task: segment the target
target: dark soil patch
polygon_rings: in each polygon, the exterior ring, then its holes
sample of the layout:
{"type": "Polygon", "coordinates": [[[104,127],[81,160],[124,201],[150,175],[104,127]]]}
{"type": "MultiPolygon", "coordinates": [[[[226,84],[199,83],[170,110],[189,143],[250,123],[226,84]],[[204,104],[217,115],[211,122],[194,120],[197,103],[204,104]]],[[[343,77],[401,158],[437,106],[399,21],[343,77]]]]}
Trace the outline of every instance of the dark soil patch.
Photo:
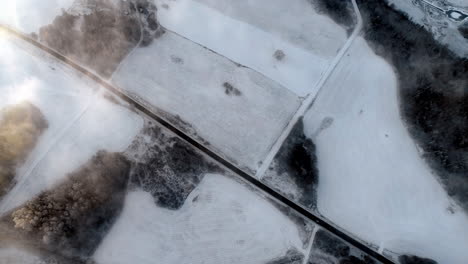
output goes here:
{"type": "Polygon", "coordinates": [[[272,260],[266,263],[269,264],[301,264],[303,263],[304,255],[295,249],[291,249],[287,251],[286,255],[277,259],[272,260]]]}
{"type": "Polygon", "coordinates": [[[13,184],[17,166],[24,161],[31,150],[33,149],[42,133],[47,129],[48,123],[40,110],[29,102],[25,102],[17,105],[10,106],[0,111],[0,198],[10,189],[13,184]]]}
{"type": "Polygon", "coordinates": [[[140,45],[143,47],[150,45],[154,39],[159,37],[165,33],[165,31],[160,25],[157,19],[156,12],[157,14],[157,7],[151,1],[145,0],[135,0],[135,7],[139,14],[141,26],[142,26],[142,37],[140,45]]]}
{"type": "Polygon", "coordinates": [[[294,127],[285,142],[284,142],[274,160],[275,163],[278,164],[277,173],[279,175],[286,175],[292,178],[300,190],[301,195],[299,202],[309,208],[316,209],[316,189],[318,182],[317,158],[315,153],[316,149],[315,144],[308,138],[304,134],[303,120],[301,118],[294,127]]]}
{"type": "Polygon", "coordinates": [[[314,248],[321,250],[323,252],[339,258],[349,256],[350,252],[350,247],[344,242],[330,233],[324,230],[319,230],[316,234],[314,244],[314,248]]]}
{"type": "Polygon", "coordinates": [[[356,23],[356,17],[351,0],[307,0],[319,11],[317,12],[322,13],[330,17],[338,24],[345,28],[349,37],[351,34],[355,27],[356,23]]]}
{"type": "Polygon", "coordinates": [[[240,96],[242,94],[240,90],[238,90],[238,89],[228,82],[224,82],[223,85],[223,86],[225,89],[225,94],[230,95],[240,96]]]}
{"type": "Polygon", "coordinates": [[[425,258],[421,258],[416,256],[403,255],[399,257],[399,262],[402,264],[439,264],[435,261],[430,259],[425,258]]]}
{"type": "Polygon", "coordinates": [[[171,55],[171,58],[170,56],[172,62],[176,64],[183,64],[184,62],[185,61],[181,58],[177,56],[173,55],[171,55]]]}
{"type": "Polygon", "coordinates": [[[90,9],[92,13],[83,15],[76,15],[63,11],[62,15],[55,18],[52,24],[42,27],[39,31],[39,40],[64,55],[82,64],[95,71],[104,77],[110,77],[119,64],[125,57],[140,41],[142,46],[148,46],[154,37],[162,31],[156,18],[156,7],[147,0],[116,1],[96,0],[88,0],[79,2],[90,9]]]}
{"type": "Polygon", "coordinates": [[[431,34],[421,27],[413,23],[402,13],[395,10],[383,1],[373,0],[368,1],[358,0],[364,22],[365,38],[376,53],[389,61],[394,67],[398,77],[401,113],[403,118],[407,123],[410,133],[424,151],[424,156],[434,170],[450,196],[457,200],[468,212],[468,60],[464,58],[459,58],[446,47],[435,41],[431,34]]]}
{"type": "Polygon", "coordinates": [[[14,237],[22,238],[26,244],[72,259],[86,259],[92,255],[102,239],[114,222],[122,208],[131,164],[123,155],[116,153],[110,153],[100,150],[90,161],[81,168],[70,174],[66,180],[53,188],[40,194],[35,198],[24,205],[14,210],[1,220],[18,234],[14,237]]]}
{"type": "Polygon", "coordinates": [[[206,173],[214,173],[223,171],[219,167],[198,152],[189,144],[177,137],[166,135],[159,126],[149,124],[135,141],[129,149],[128,154],[133,156],[135,164],[131,174],[131,182],[133,186],[138,187],[152,194],[157,205],[169,209],[175,210],[180,208],[184,203],[187,197],[200,182],[206,173]]]}
{"type": "Polygon", "coordinates": [[[279,61],[282,61],[285,57],[286,56],[283,50],[276,50],[273,55],[274,58],[279,61]]]}
{"type": "Polygon", "coordinates": [[[461,25],[458,29],[460,33],[464,38],[468,39],[468,23],[463,24],[465,25],[461,25]]]}

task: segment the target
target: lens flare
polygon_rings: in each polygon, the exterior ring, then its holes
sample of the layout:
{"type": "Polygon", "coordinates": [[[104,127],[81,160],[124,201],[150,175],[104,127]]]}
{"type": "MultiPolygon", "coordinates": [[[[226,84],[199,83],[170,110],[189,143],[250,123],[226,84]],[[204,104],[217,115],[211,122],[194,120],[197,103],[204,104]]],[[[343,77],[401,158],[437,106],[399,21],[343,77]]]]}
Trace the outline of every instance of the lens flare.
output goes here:
{"type": "Polygon", "coordinates": [[[29,78],[19,83],[14,85],[9,89],[10,91],[8,98],[8,102],[9,104],[13,104],[20,103],[26,101],[31,101],[37,96],[38,80],[35,78],[29,78]]]}
{"type": "MultiPolygon", "coordinates": [[[[17,1],[15,0],[11,0],[13,1],[2,1],[2,7],[0,10],[0,24],[15,25],[17,24],[17,1]]],[[[3,33],[1,29],[0,31],[0,35],[4,35],[4,31],[3,33]]]]}

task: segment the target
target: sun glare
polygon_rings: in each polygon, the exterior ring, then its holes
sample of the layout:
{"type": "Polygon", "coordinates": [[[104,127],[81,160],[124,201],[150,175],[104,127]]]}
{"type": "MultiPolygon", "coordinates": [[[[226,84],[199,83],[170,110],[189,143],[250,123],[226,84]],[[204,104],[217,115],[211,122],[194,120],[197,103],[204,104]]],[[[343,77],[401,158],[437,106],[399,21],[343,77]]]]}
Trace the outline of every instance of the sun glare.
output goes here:
{"type": "MultiPolygon", "coordinates": [[[[12,0],[10,1],[2,1],[2,7],[0,10],[0,24],[11,25],[17,25],[17,2],[16,0],[12,0]]],[[[6,35],[5,34],[4,30],[0,30],[0,36],[6,35]]]]}
{"type": "Polygon", "coordinates": [[[25,80],[21,83],[15,85],[11,87],[9,96],[8,100],[10,104],[14,104],[19,103],[26,101],[30,101],[34,99],[37,95],[38,80],[35,78],[30,78],[25,80]]]}

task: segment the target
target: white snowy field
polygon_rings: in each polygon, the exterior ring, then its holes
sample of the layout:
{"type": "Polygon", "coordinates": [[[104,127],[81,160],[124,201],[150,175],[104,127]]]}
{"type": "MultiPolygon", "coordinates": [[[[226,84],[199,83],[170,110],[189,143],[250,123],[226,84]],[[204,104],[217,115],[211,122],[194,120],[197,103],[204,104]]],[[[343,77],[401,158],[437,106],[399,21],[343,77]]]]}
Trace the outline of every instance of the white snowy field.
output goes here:
{"type": "Polygon", "coordinates": [[[55,17],[62,14],[62,9],[66,10],[72,6],[74,0],[54,0],[40,1],[40,3],[36,0],[16,0],[12,1],[2,1],[0,11],[0,23],[8,25],[27,33],[38,32],[39,28],[45,25],[52,23],[55,17]]]}
{"type": "Polygon", "coordinates": [[[311,109],[304,118],[306,135],[313,139],[317,147],[319,177],[318,196],[318,208],[321,214],[346,230],[369,242],[398,253],[407,253],[432,258],[440,263],[465,264],[468,257],[468,217],[449,198],[418,152],[414,142],[408,133],[400,117],[397,96],[397,80],[391,66],[381,58],[376,56],[364,40],[359,36],[353,45],[325,86],[311,109]],[[333,123],[327,128],[320,128],[324,118],[333,118],[333,123]]]}
{"type": "Polygon", "coordinates": [[[309,52],[314,53],[329,59],[335,57],[337,52],[344,44],[346,37],[342,28],[335,23],[328,16],[317,13],[312,3],[315,0],[292,0],[288,1],[280,0],[239,0],[235,1],[227,0],[195,0],[195,1],[217,10],[223,14],[228,16],[234,19],[248,24],[282,39],[309,52]]]}
{"type": "Polygon", "coordinates": [[[44,190],[49,188],[91,158],[98,150],[119,151],[124,151],[144,125],[141,117],[127,109],[111,102],[104,98],[102,88],[98,87],[90,81],[81,77],[65,66],[54,61],[50,58],[27,44],[20,44],[5,37],[0,39],[0,56],[4,59],[0,61],[0,90],[3,94],[0,108],[6,105],[27,100],[39,108],[49,123],[49,127],[41,137],[38,143],[23,165],[17,169],[16,184],[0,203],[0,212],[4,212],[22,204],[44,190]]]}
{"type": "MultiPolygon", "coordinates": [[[[297,225],[269,201],[244,185],[222,175],[206,175],[201,184],[191,193],[182,209],[171,211],[156,206],[151,195],[141,191],[130,192],[126,198],[123,212],[96,252],[95,257],[99,264],[112,263],[153,263],[156,258],[164,263],[261,263],[285,255],[288,250],[294,248],[306,254],[308,245],[304,245],[297,225]]],[[[56,62],[33,47],[2,36],[0,40],[0,55],[4,55],[5,60],[0,61],[0,91],[6,95],[0,107],[27,99],[40,108],[50,125],[51,135],[43,135],[27,161],[18,171],[17,183],[0,203],[0,214],[20,205],[56,184],[87,161],[99,150],[124,151],[143,127],[143,120],[141,116],[105,98],[105,91],[61,64],[56,62]],[[32,84],[22,85],[30,80],[34,80],[32,84]]],[[[0,253],[0,263],[41,263],[39,258],[17,249],[1,248],[0,253]]],[[[244,73],[244,78],[248,79],[248,74],[244,73]]]]}
{"type": "Polygon", "coordinates": [[[178,263],[206,264],[231,263],[253,264],[264,263],[274,258],[284,256],[288,249],[295,248],[300,251],[304,250],[296,225],[273,205],[238,182],[222,175],[207,174],[200,184],[189,196],[183,207],[176,211],[167,210],[156,206],[152,197],[149,193],[138,191],[133,191],[128,194],[121,215],[94,255],[95,261],[99,264],[137,263],[141,264],[158,262],[167,264],[178,263]]]}
{"type": "MultiPolygon", "coordinates": [[[[317,93],[315,85],[323,74],[339,50],[346,40],[346,31],[329,18],[316,12],[307,0],[280,1],[282,0],[240,1],[184,0],[177,1],[167,0],[155,0],[158,7],[158,20],[167,28],[217,52],[237,62],[253,69],[276,81],[300,96],[317,93]],[[273,55],[278,50],[282,50],[286,56],[280,61],[275,59],[273,55]]],[[[3,2],[0,11],[0,22],[9,25],[26,33],[38,32],[41,27],[50,24],[64,10],[74,13],[82,14],[87,12],[86,5],[77,0],[58,0],[46,1],[39,5],[33,0],[18,0],[3,2]]]]}
{"type": "Polygon", "coordinates": [[[240,67],[233,62],[171,32],[167,32],[158,38],[148,47],[135,49],[113,76],[112,83],[141,98],[153,106],[180,118],[191,125],[198,135],[210,143],[213,148],[243,166],[255,171],[276,139],[300,105],[300,100],[293,93],[261,75],[245,67],[240,67]],[[226,94],[225,82],[239,91],[237,95],[233,92],[226,94]]]}
{"type": "Polygon", "coordinates": [[[316,84],[346,40],[346,31],[330,19],[315,12],[310,3],[304,0],[283,1],[277,0],[248,1],[244,0],[236,1],[184,0],[175,1],[167,0],[155,0],[158,7],[158,20],[164,27],[254,70],[259,72],[284,86],[300,96],[317,93],[316,84]],[[275,59],[273,55],[278,50],[283,51],[285,56],[282,60],[275,59]]]}

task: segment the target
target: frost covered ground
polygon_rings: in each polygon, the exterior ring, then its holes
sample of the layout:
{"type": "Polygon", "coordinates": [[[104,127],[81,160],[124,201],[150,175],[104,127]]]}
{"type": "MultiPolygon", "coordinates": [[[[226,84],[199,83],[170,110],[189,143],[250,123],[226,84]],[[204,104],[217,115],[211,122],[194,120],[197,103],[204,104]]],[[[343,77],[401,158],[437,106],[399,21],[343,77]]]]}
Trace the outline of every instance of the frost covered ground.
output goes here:
{"type": "Polygon", "coordinates": [[[211,147],[249,171],[255,172],[300,105],[301,97],[308,95],[314,97],[317,88],[316,84],[346,40],[345,30],[314,10],[313,5],[306,1],[294,1],[293,5],[278,2],[272,3],[240,1],[228,8],[226,2],[180,1],[156,1],[158,22],[167,30],[147,47],[135,49],[123,62],[112,81],[130,92],[132,96],[183,121],[179,123],[185,130],[197,135],[203,141],[208,141],[211,147]],[[274,18],[286,8],[290,11],[284,19],[293,21],[286,24],[274,18]],[[241,10],[252,10],[248,14],[241,10]],[[259,6],[269,6],[265,10],[259,6]],[[180,75],[184,78],[174,78],[180,75]]]}
{"type": "Polygon", "coordinates": [[[17,178],[19,184],[28,177],[31,171],[50,149],[54,142],[65,133],[67,128],[86,111],[89,102],[93,96],[94,92],[92,88],[84,89],[81,86],[84,82],[71,71],[52,61],[46,56],[33,57],[35,51],[28,49],[23,49],[26,45],[22,44],[18,41],[8,40],[3,37],[0,41],[2,42],[0,52],[2,53],[1,70],[1,88],[4,100],[1,101],[2,107],[16,104],[24,101],[28,101],[38,107],[47,119],[48,127],[36,147],[27,159],[22,167],[18,169],[20,175],[26,175],[17,178]]]}
{"type": "MultiPolygon", "coordinates": [[[[443,263],[466,263],[468,221],[463,198],[459,198],[449,186],[453,184],[462,187],[465,180],[433,171],[434,162],[419,145],[428,144],[414,132],[410,135],[408,127],[414,128],[422,120],[438,120],[440,111],[446,111],[452,113],[445,126],[435,126],[434,130],[445,129],[447,137],[455,137],[447,125],[456,127],[457,115],[463,115],[463,110],[437,109],[437,113],[431,109],[418,113],[419,120],[415,121],[409,109],[418,108],[421,101],[416,101],[418,90],[446,89],[448,97],[465,88],[467,72],[465,67],[459,85],[456,67],[444,66],[453,75],[440,75],[436,78],[451,81],[454,85],[444,85],[431,79],[435,71],[424,68],[422,60],[430,60],[434,57],[424,50],[444,51],[429,63],[433,68],[443,68],[444,61],[456,64],[457,58],[440,44],[436,44],[420,27],[394,21],[406,21],[405,17],[381,6],[377,1],[360,1],[361,13],[365,9],[366,16],[364,30],[368,43],[362,38],[358,38],[322,89],[311,108],[295,127],[304,127],[304,134],[293,130],[264,176],[263,180],[289,197],[320,213],[328,219],[374,245],[380,252],[399,255],[403,254],[416,255],[443,263]],[[411,69],[400,66],[410,64],[423,74],[406,75],[411,69]],[[305,158],[314,162],[295,165],[294,160],[305,158]],[[307,188],[306,181],[314,186],[307,188]],[[315,195],[317,204],[312,203],[315,195]],[[405,50],[409,53],[399,56],[405,50]],[[424,82],[432,84],[424,86],[424,82]]],[[[466,149],[449,145],[449,151],[460,151],[466,155],[466,149]]],[[[457,107],[467,101],[451,101],[450,105],[457,107]]],[[[424,100],[435,100],[436,96],[429,96],[424,100]]],[[[399,259],[406,264],[406,256],[399,259]]],[[[460,59],[462,65],[466,65],[466,60],[460,59]]],[[[341,12],[334,9],[335,16],[341,12]]]]}
{"type": "Polygon", "coordinates": [[[317,84],[347,39],[346,30],[335,23],[323,13],[319,13],[313,3],[305,0],[298,0],[288,3],[280,1],[236,1],[234,5],[227,2],[201,1],[155,1],[157,12],[152,7],[152,1],[136,1],[134,5],[124,1],[116,1],[112,6],[105,1],[95,0],[58,1],[46,10],[29,8],[33,3],[27,0],[22,0],[8,5],[8,11],[0,20],[27,33],[33,33],[43,43],[106,78],[111,77],[113,82],[127,91],[133,97],[156,109],[183,130],[197,136],[201,141],[250,172],[255,172],[300,105],[303,98],[307,96],[314,97],[318,89],[317,84]],[[148,36],[147,29],[155,31],[148,36]],[[160,24],[166,33],[158,29],[160,24]],[[262,125],[257,124],[262,118],[262,125]]]}
{"type": "Polygon", "coordinates": [[[114,75],[113,82],[148,105],[167,113],[168,117],[177,116],[183,121],[178,124],[186,131],[204,139],[217,150],[235,161],[242,166],[255,170],[275,140],[279,135],[299,106],[300,101],[293,93],[256,72],[244,67],[240,67],[231,61],[173,33],[166,32],[147,47],[136,49],[125,61],[114,75]]]}
{"type": "Polygon", "coordinates": [[[317,13],[309,1],[297,0],[288,2],[278,1],[238,1],[233,5],[226,6],[226,2],[203,1],[184,0],[180,1],[156,1],[160,11],[158,15],[160,22],[164,27],[231,59],[261,73],[301,96],[317,92],[314,87],[346,40],[346,31],[326,17],[317,13]],[[284,52],[284,58],[279,61],[275,60],[274,55],[277,50],[284,52]],[[241,10],[250,10],[245,13],[241,10]],[[272,19],[277,21],[269,23],[272,19]]]}
{"type": "Polygon", "coordinates": [[[105,99],[97,86],[89,80],[84,79],[68,68],[54,61],[49,57],[15,40],[8,40],[2,37],[2,57],[7,59],[1,61],[2,67],[1,71],[3,83],[0,87],[8,100],[2,100],[2,104],[11,104],[25,100],[37,105],[47,119],[49,126],[38,144],[22,167],[18,169],[17,185],[4,199],[0,207],[3,212],[24,202],[43,190],[49,187],[68,172],[78,167],[99,149],[105,149],[111,151],[123,151],[143,125],[141,118],[133,115],[105,99]],[[112,128],[112,130],[106,130],[102,128],[112,128]]]}
{"type": "MultiPolygon", "coordinates": [[[[7,98],[3,106],[23,100],[28,100],[39,108],[50,124],[48,131],[40,138],[39,143],[29,155],[27,161],[17,171],[17,184],[0,202],[0,253],[1,263],[54,263],[58,258],[60,263],[81,263],[68,259],[68,255],[87,258],[60,246],[52,255],[49,251],[51,247],[45,236],[39,239],[32,235],[11,225],[12,215],[17,215],[17,208],[34,205],[38,198],[60,202],[60,188],[66,188],[72,171],[76,175],[83,166],[89,166],[89,162],[98,150],[124,154],[134,163],[130,181],[130,189],[126,196],[122,212],[97,248],[95,254],[88,256],[98,263],[152,263],[155,258],[164,259],[168,263],[195,261],[194,263],[260,263],[290,257],[304,259],[308,252],[313,224],[286,213],[273,201],[237,179],[217,174],[205,174],[211,171],[223,172],[218,165],[207,167],[205,172],[191,169],[200,167],[203,162],[196,156],[206,159],[169,132],[147,127],[149,121],[142,115],[132,110],[123,102],[107,93],[100,87],[27,44],[2,36],[2,55],[9,60],[1,61],[2,84],[0,88],[7,98]],[[184,187],[190,191],[180,207],[168,209],[162,199],[169,199],[166,194],[183,192],[184,187]],[[148,162],[155,162],[153,153],[166,157],[159,169],[148,162]],[[202,173],[199,183],[190,173],[202,173]],[[48,191],[49,198],[40,195],[48,191]],[[142,178],[141,171],[145,173],[146,178],[142,178]],[[28,80],[35,80],[30,85],[28,80]]],[[[84,224],[94,216],[85,214],[80,224],[84,224]]],[[[66,239],[73,245],[75,237],[71,236],[66,239]]],[[[54,204],[48,212],[58,212],[54,204]]],[[[42,216],[53,221],[54,217],[42,216]]],[[[48,232],[46,228],[39,232],[48,232]]]]}
{"type": "Polygon", "coordinates": [[[406,129],[399,115],[396,78],[390,65],[375,55],[363,39],[359,38],[339,66],[308,114],[304,118],[305,134],[311,138],[317,146],[318,168],[320,174],[318,188],[318,209],[320,213],[337,224],[362,238],[390,251],[419,255],[432,258],[442,263],[463,263],[467,258],[468,216],[453,203],[420,155],[416,146],[406,129]],[[328,126],[323,129],[324,120],[330,120],[328,126]]]}
{"type": "MultiPolygon", "coordinates": [[[[33,1],[21,0],[7,3],[0,12],[0,21],[27,33],[38,32],[40,41],[107,79],[127,94],[203,144],[252,174],[256,172],[303,102],[316,101],[294,127],[262,180],[294,200],[319,213],[344,230],[369,243],[380,252],[396,257],[405,254],[430,258],[440,263],[465,264],[468,257],[468,215],[452,199],[422,156],[423,151],[410,135],[400,113],[397,76],[392,65],[379,56],[389,51],[378,45],[370,46],[362,37],[346,42],[351,27],[337,20],[342,14],[319,10],[319,1],[295,0],[291,1],[155,0],[156,10],[149,1],[123,1],[109,9],[102,0],[56,1],[32,9],[33,1]],[[352,45],[323,87],[317,86],[345,43],[352,45]]],[[[360,252],[312,223],[290,216],[282,207],[228,173],[224,168],[89,80],[24,43],[0,36],[0,109],[25,100],[38,107],[50,125],[25,161],[17,168],[16,183],[0,203],[0,258],[10,262],[37,263],[50,248],[49,224],[42,231],[45,235],[38,238],[19,233],[17,242],[22,249],[11,249],[9,232],[27,224],[11,216],[21,207],[20,216],[30,217],[29,209],[46,207],[57,213],[64,191],[76,187],[70,174],[80,175],[81,169],[105,164],[97,153],[115,153],[132,164],[126,196],[106,220],[101,242],[95,236],[88,255],[79,257],[99,263],[152,263],[157,259],[164,263],[313,263],[375,263],[360,252]]],[[[412,2],[389,0],[459,55],[465,54],[464,22],[450,20],[412,2]]],[[[69,248],[60,248],[55,254],[71,255],[69,248]]],[[[95,221],[91,215],[75,219],[95,221]]],[[[330,0],[328,7],[343,7],[330,0]]],[[[407,257],[399,260],[404,264],[411,264],[407,257]]],[[[396,33],[393,40],[404,39],[396,33]]],[[[433,48],[434,57],[442,55],[433,48]]]]}
{"type": "Polygon", "coordinates": [[[253,263],[265,263],[274,258],[284,256],[289,249],[302,250],[303,245],[297,229],[291,221],[271,204],[258,196],[247,187],[223,175],[206,175],[199,186],[188,196],[187,201],[181,209],[174,211],[156,207],[150,194],[140,191],[132,191],[127,196],[122,214],[96,253],[95,258],[97,262],[102,264],[113,263],[153,263],[156,259],[162,263],[253,263]]]}
{"type": "MultiPolygon", "coordinates": [[[[453,178],[444,178],[429,166],[432,161],[425,157],[423,149],[416,144],[423,141],[412,137],[407,126],[414,126],[411,121],[402,119],[401,100],[409,86],[401,75],[399,80],[393,66],[411,62],[417,66],[417,57],[425,58],[428,54],[423,53],[408,60],[392,65],[374,53],[376,49],[381,54],[397,52],[378,45],[378,41],[388,40],[388,36],[375,37],[379,32],[373,32],[369,29],[374,51],[362,37],[357,38],[321,91],[310,109],[291,133],[265,175],[263,180],[289,197],[316,211],[339,226],[374,245],[380,252],[397,255],[408,254],[432,259],[440,263],[465,263],[467,258],[468,217],[465,210],[457,202],[465,203],[463,199],[453,200],[453,193],[449,196],[445,185],[449,182],[458,182],[460,187],[464,184],[453,178]],[[314,162],[294,164],[294,160],[306,158],[314,162]]],[[[404,108],[415,104],[411,98],[404,98],[404,108]]],[[[435,118],[427,112],[426,119],[435,118]]],[[[452,111],[453,115],[462,114],[458,111],[452,111]]],[[[416,32],[408,38],[416,37],[416,32]]],[[[428,42],[427,46],[431,47],[432,43],[428,42]]],[[[450,54],[444,57],[452,58],[450,54]]]]}

